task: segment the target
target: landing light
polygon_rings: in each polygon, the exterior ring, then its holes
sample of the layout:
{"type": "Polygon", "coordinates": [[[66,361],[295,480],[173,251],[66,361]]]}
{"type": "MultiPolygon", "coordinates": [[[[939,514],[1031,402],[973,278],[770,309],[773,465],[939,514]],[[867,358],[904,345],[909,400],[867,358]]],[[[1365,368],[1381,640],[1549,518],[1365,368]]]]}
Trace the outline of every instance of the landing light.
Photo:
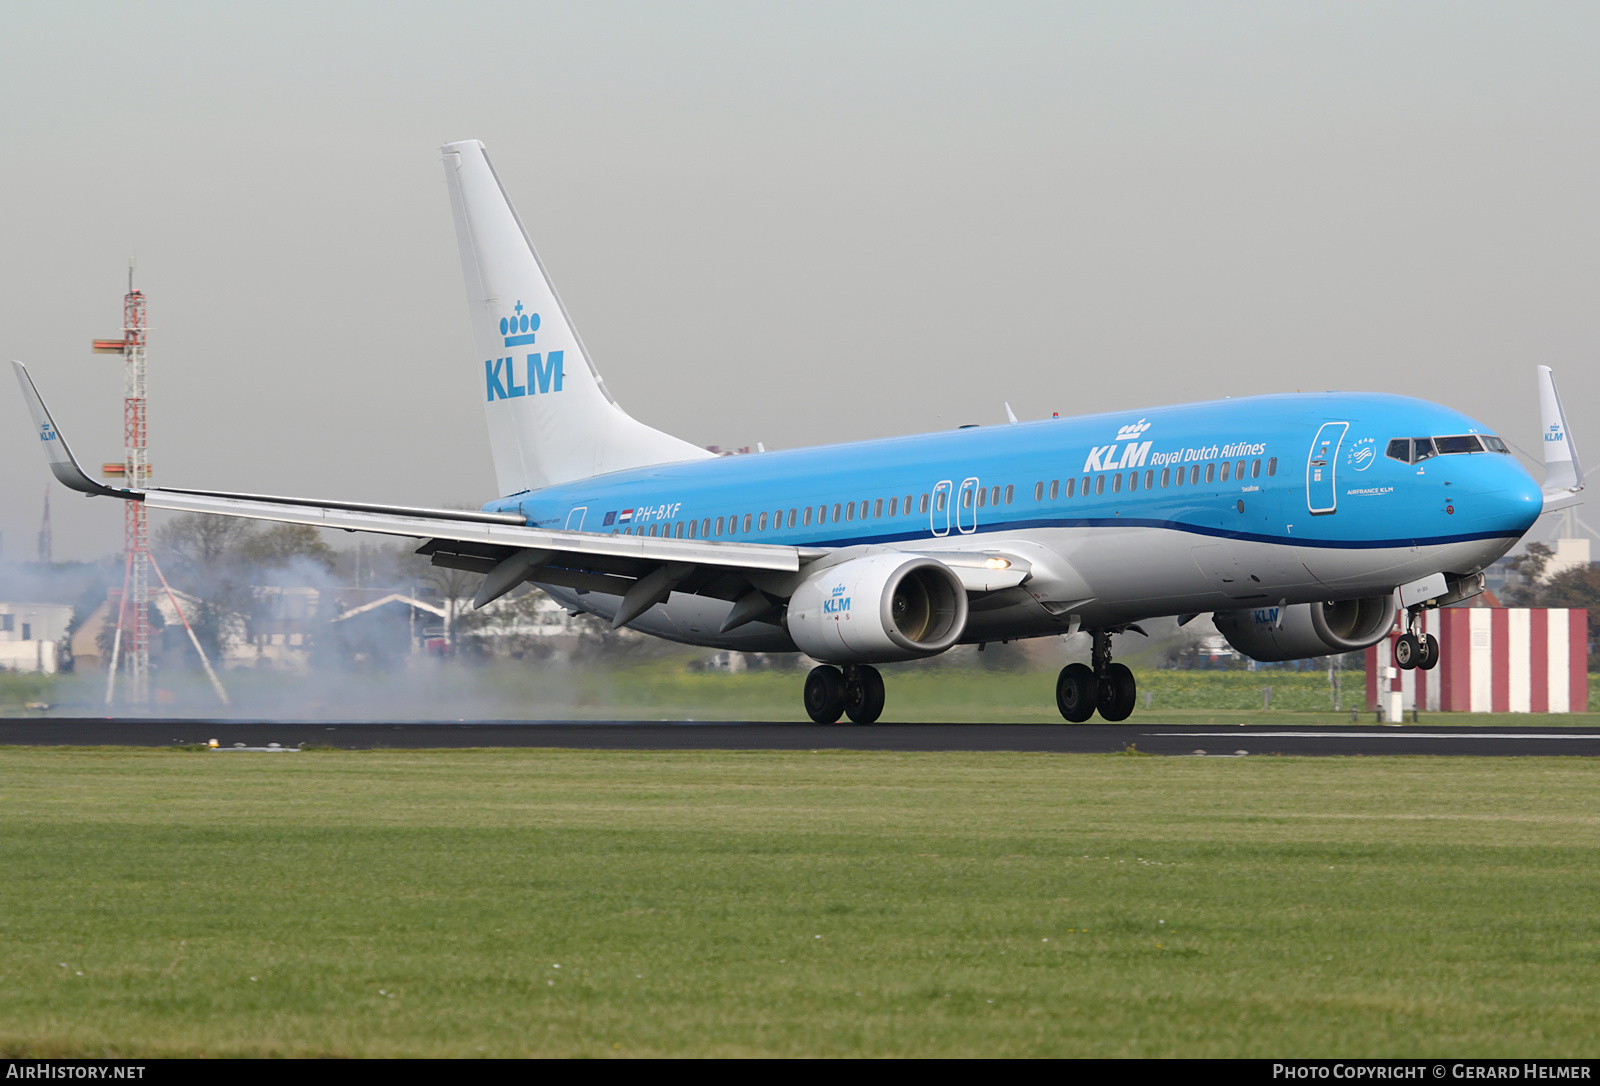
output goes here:
{"type": "Polygon", "coordinates": [[[993,557],[986,560],[985,567],[994,570],[1000,570],[1009,568],[1011,563],[1007,559],[999,557],[993,557]]]}

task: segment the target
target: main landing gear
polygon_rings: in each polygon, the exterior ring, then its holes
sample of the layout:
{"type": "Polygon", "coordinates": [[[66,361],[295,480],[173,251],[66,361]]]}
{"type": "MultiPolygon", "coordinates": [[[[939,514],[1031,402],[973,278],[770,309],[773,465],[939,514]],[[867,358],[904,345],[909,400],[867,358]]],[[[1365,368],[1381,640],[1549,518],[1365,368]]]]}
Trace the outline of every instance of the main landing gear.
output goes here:
{"type": "Polygon", "coordinates": [[[1440,647],[1437,638],[1433,634],[1419,635],[1415,630],[1422,608],[1411,608],[1407,610],[1406,629],[1396,640],[1393,650],[1395,665],[1404,670],[1416,669],[1431,670],[1437,666],[1440,658],[1440,647]]]}
{"type": "Polygon", "coordinates": [[[882,713],[885,702],[885,690],[883,680],[877,669],[868,665],[847,665],[843,669],[830,665],[821,665],[809,672],[804,689],[804,702],[807,713],[814,722],[821,724],[837,723],[841,715],[847,715],[853,723],[862,725],[873,724],[882,713]]]}
{"type": "Polygon", "coordinates": [[[1111,661],[1110,631],[1093,631],[1092,667],[1079,663],[1071,664],[1062,669],[1058,678],[1056,692],[1058,708],[1065,719],[1074,723],[1086,722],[1097,710],[1106,721],[1118,722],[1128,718],[1136,704],[1137,690],[1135,678],[1126,666],[1111,661]]]}

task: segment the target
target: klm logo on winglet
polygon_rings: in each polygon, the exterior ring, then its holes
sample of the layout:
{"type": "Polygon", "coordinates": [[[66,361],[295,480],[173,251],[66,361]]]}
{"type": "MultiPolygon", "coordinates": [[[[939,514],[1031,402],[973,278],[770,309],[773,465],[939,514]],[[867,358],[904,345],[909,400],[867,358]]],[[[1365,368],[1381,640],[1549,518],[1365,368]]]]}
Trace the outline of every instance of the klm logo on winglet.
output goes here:
{"type": "Polygon", "coordinates": [[[50,423],[46,422],[41,424],[40,435],[42,441],[48,441],[55,440],[57,436],[50,423]]]}
{"type": "MultiPolygon", "coordinates": [[[[554,350],[546,354],[528,353],[520,362],[514,355],[485,361],[486,400],[491,401],[562,391],[563,379],[564,351],[554,350]]],[[[515,316],[500,318],[499,327],[507,347],[534,343],[540,322],[538,313],[523,313],[522,303],[517,301],[515,316]]]]}
{"type": "Polygon", "coordinates": [[[1564,436],[1559,423],[1552,423],[1544,435],[1545,442],[1560,442],[1564,440],[1564,436]]]}

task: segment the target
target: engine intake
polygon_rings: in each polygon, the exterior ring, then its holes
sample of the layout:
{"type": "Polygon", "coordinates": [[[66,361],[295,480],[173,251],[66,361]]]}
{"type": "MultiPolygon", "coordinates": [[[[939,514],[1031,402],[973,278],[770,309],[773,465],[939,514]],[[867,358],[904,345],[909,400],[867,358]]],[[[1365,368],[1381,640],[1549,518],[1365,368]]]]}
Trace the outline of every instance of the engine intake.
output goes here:
{"type": "Polygon", "coordinates": [[[1213,615],[1214,624],[1235,650],[1258,661],[1269,662],[1291,660],[1349,652],[1366,648],[1384,638],[1393,625],[1396,607],[1392,594],[1351,600],[1218,612],[1213,615]]]}
{"type": "Polygon", "coordinates": [[[786,620],[788,632],[799,649],[819,661],[837,664],[887,662],[933,656],[953,646],[963,633],[968,613],[966,594],[959,576],[951,568],[929,557],[891,553],[858,558],[821,570],[806,579],[790,598],[786,620]]]}

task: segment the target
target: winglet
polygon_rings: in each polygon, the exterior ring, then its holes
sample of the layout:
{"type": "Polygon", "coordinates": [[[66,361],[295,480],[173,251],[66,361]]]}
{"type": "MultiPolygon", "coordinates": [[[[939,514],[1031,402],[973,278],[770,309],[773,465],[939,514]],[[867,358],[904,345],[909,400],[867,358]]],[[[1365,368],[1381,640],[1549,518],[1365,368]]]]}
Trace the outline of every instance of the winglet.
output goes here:
{"type": "Polygon", "coordinates": [[[101,495],[142,501],[142,494],[137,491],[107,487],[91,479],[80,467],[54,423],[25,366],[19,361],[12,361],[34,422],[35,430],[42,442],[51,471],[63,485],[89,495],[101,495]]]}
{"type": "Polygon", "coordinates": [[[1542,487],[1545,512],[1579,504],[1584,486],[1583,474],[1556,389],[1551,368],[1540,364],[1538,369],[1545,475],[1542,487]]]}

